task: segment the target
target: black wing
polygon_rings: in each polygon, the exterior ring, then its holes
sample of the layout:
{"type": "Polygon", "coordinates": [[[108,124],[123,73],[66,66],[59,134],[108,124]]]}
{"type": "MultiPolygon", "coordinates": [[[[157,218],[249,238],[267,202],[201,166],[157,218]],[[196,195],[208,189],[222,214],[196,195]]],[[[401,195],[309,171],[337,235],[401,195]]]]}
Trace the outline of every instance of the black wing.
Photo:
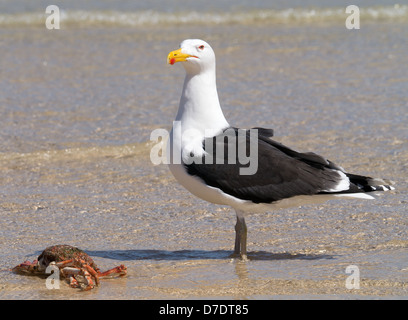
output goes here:
{"type": "MultiPolygon", "coordinates": [[[[228,128],[221,135],[205,140],[202,145],[207,154],[190,164],[185,165],[189,174],[200,178],[207,184],[235,197],[245,200],[250,200],[256,203],[269,203],[298,195],[309,195],[334,192],[339,183],[345,177],[338,172],[343,172],[342,168],[314,153],[299,153],[271,139],[273,131],[261,128],[253,128],[258,130],[257,139],[258,152],[254,155],[249,154],[251,137],[250,130],[245,130],[243,134],[242,129],[228,128]],[[249,167],[252,161],[257,161],[257,171],[251,175],[240,175],[240,169],[249,167]],[[251,162],[243,165],[238,156],[239,148],[245,148],[246,154],[251,162]],[[232,149],[236,151],[235,161],[228,152],[232,149]]],[[[347,192],[363,192],[363,190],[352,183],[347,192]]],[[[357,176],[363,178],[367,177],[357,176]]]]}

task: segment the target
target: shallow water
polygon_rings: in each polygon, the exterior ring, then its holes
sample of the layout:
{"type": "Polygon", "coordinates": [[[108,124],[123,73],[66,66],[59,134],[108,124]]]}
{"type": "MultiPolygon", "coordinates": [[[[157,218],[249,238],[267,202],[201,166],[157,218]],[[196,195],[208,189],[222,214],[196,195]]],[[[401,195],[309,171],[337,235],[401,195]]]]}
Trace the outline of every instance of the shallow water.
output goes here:
{"type": "Polygon", "coordinates": [[[406,214],[408,183],[408,57],[408,22],[406,16],[395,20],[386,18],[362,21],[360,30],[347,30],[341,17],[332,20],[268,21],[176,24],[166,21],[145,25],[94,23],[76,25],[76,19],[60,30],[47,30],[34,21],[27,25],[17,25],[4,22],[0,31],[1,58],[0,63],[0,224],[2,249],[0,253],[0,299],[146,299],[189,298],[265,299],[286,298],[408,298],[408,219],[406,214]],[[276,139],[300,151],[316,151],[352,172],[390,179],[396,182],[396,191],[384,193],[372,201],[343,200],[249,216],[248,221],[249,262],[231,260],[235,219],[232,210],[207,203],[195,198],[176,183],[165,165],[153,166],[150,160],[150,133],[157,128],[169,129],[176,112],[184,74],[181,65],[170,67],[165,64],[167,53],[177,47],[181,40],[194,37],[206,39],[216,51],[218,88],[225,115],[232,125],[240,127],[274,127],[276,139]],[[44,279],[14,275],[8,269],[25,260],[32,260],[47,246],[60,243],[70,244],[86,250],[103,270],[124,262],[130,272],[126,278],[103,281],[100,287],[89,292],[80,292],[63,285],[60,290],[47,290],[44,279]],[[360,270],[360,289],[346,289],[346,267],[355,264],[360,270]]]}

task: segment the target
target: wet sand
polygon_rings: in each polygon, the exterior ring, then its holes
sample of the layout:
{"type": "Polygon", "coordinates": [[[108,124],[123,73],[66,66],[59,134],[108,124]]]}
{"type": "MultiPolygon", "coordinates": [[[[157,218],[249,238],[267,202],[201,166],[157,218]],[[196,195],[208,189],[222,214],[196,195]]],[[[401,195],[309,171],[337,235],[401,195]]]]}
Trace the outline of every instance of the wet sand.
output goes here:
{"type": "Polygon", "coordinates": [[[68,28],[51,33],[41,28],[10,27],[0,30],[1,45],[8,49],[1,60],[0,179],[0,236],[2,247],[0,254],[0,299],[255,299],[306,298],[353,299],[408,298],[408,220],[406,212],[408,200],[407,58],[406,23],[380,22],[366,25],[356,33],[346,30],[343,25],[320,24],[302,25],[192,26],[188,30],[180,26],[166,26],[166,35],[159,26],[146,29],[123,27],[68,28]],[[370,201],[344,200],[250,216],[247,221],[249,262],[229,258],[233,248],[235,216],[232,210],[204,202],[194,197],[177,184],[165,165],[153,166],[149,157],[152,144],[149,140],[150,132],[157,128],[169,129],[176,112],[184,74],[181,66],[165,66],[166,53],[176,48],[181,40],[190,37],[206,38],[216,50],[219,95],[227,118],[232,125],[243,127],[263,126],[275,128],[275,139],[299,151],[314,151],[334,161],[349,171],[394,180],[397,189],[370,201]],[[90,254],[102,270],[124,263],[130,272],[126,278],[103,281],[100,287],[86,293],[62,285],[60,290],[47,290],[44,279],[13,274],[8,269],[21,262],[36,258],[46,246],[63,243],[80,247],[90,254]],[[360,271],[360,289],[346,289],[346,267],[356,264],[360,271]]]}

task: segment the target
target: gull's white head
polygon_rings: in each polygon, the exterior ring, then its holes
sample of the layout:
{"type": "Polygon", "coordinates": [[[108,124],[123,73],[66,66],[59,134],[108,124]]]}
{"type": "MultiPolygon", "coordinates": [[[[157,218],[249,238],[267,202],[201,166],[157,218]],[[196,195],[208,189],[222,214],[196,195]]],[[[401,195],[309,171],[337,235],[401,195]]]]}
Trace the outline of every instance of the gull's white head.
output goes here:
{"type": "Polygon", "coordinates": [[[209,70],[215,70],[215,55],[213,50],[210,45],[206,42],[202,40],[198,39],[188,39],[183,41],[180,45],[180,49],[173,51],[169,53],[167,58],[167,62],[172,65],[177,62],[181,62],[187,73],[193,74],[197,74],[209,70]]]}

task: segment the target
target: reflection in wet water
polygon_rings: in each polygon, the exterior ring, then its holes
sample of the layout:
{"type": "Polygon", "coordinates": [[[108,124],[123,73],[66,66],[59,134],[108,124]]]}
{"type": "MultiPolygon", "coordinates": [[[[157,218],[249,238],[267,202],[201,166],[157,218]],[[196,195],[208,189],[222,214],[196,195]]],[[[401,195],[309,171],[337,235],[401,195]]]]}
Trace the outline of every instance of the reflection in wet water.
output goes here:
{"type": "Polygon", "coordinates": [[[2,56],[0,138],[0,241],[3,245],[0,262],[0,298],[67,299],[119,298],[144,299],[187,298],[272,298],[278,295],[292,297],[334,296],[339,297],[407,297],[407,227],[408,112],[406,71],[402,66],[407,65],[406,22],[364,23],[358,33],[346,31],[344,25],[317,23],[192,25],[188,29],[175,26],[144,28],[99,25],[79,28],[72,26],[58,33],[46,33],[38,27],[9,27],[0,31],[3,46],[9,48],[2,56]],[[340,164],[348,171],[396,180],[397,190],[372,201],[338,201],[250,216],[247,221],[249,262],[230,259],[234,236],[234,214],[229,209],[211,205],[193,197],[177,184],[165,166],[153,166],[149,159],[151,131],[158,128],[169,129],[177,108],[184,72],[182,68],[169,70],[165,64],[166,54],[182,40],[193,36],[208,39],[217,53],[217,82],[223,110],[233,126],[250,128],[256,126],[273,128],[278,141],[302,152],[314,151],[340,164]],[[101,269],[123,261],[128,266],[129,276],[117,282],[106,281],[103,287],[84,296],[64,287],[59,292],[49,292],[41,281],[12,274],[7,269],[25,259],[32,261],[46,246],[63,243],[77,246],[94,256],[101,269]],[[350,292],[344,286],[346,266],[359,265],[363,278],[359,292],[350,292]]]}

